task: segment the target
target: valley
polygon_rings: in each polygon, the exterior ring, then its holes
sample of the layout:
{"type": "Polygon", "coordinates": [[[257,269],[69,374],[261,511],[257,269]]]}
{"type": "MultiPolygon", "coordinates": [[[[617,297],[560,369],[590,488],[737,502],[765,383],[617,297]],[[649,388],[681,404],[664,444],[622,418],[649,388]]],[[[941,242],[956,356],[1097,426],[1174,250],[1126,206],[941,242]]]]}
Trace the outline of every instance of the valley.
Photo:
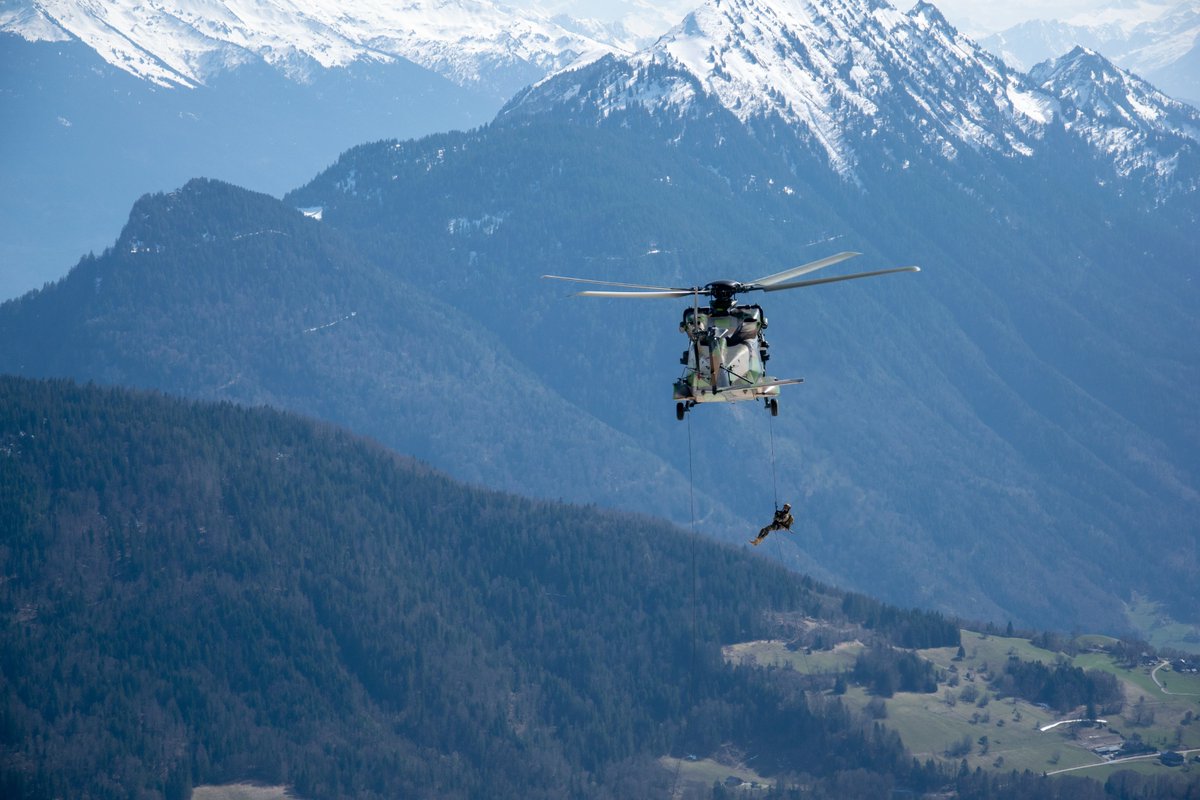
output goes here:
{"type": "MultiPolygon", "coordinates": [[[[916,652],[939,669],[936,692],[898,692],[883,699],[856,685],[846,689],[845,701],[898,733],[914,757],[1004,773],[1014,770],[1056,775],[1068,772],[1103,780],[1119,769],[1147,767],[1153,775],[1170,769],[1158,763],[1159,751],[1176,751],[1189,756],[1200,749],[1200,695],[1166,692],[1154,677],[1172,662],[1156,657],[1141,658],[1135,666],[1118,664],[1116,656],[1093,645],[1072,654],[1044,649],[1023,638],[963,630],[961,644],[964,656],[958,657],[956,648],[933,648],[916,652]],[[1069,721],[1084,718],[1083,706],[1058,712],[1041,703],[997,692],[993,681],[1010,659],[1104,671],[1119,679],[1124,699],[1120,709],[1097,714],[1104,722],[1094,725],[1069,721]],[[1130,756],[1117,752],[1141,745],[1152,752],[1130,756]]],[[[843,643],[828,651],[789,647],[783,640],[727,646],[724,650],[726,660],[811,675],[850,672],[864,647],[861,642],[843,643]]],[[[1183,690],[1200,689],[1200,674],[1170,673],[1167,682],[1183,690]]]]}
{"type": "MultiPolygon", "coordinates": [[[[863,0],[705,0],[661,32],[508,8],[487,0],[367,0],[9,1],[0,6],[0,117],[5,118],[0,200],[0,796],[7,800],[394,800],[747,800],[1186,800],[1200,791],[1200,315],[1200,112],[1096,50],[1071,46],[1049,61],[1018,69],[955,28],[934,4],[863,0]],[[689,369],[688,312],[757,275],[792,275],[827,259],[809,285],[741,287],[769,374],[805,379],[782,388],[779,404],[707,402],[678,417],[671,387],[689,369]],[[577,276],[661,296],[582,296],[547,275],[577,276]],[[747,541],[785,502],[795,519],[756,548],[747,541]]],[[[1171,19],[1194,25],[1186,2],[1171,19]]]]}

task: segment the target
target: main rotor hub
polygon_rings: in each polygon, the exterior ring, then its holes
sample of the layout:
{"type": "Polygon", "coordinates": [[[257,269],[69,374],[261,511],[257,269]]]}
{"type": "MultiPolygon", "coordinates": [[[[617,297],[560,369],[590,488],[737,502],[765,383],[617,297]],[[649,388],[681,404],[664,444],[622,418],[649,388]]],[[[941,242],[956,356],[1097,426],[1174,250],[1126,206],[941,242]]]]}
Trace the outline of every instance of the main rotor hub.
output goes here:
{"type": "Polygon", "coordinates": [[[742,284],[736,281],[724,280],[708,283],[705,288],[712,299],[714,307],[727,307],[733,304],[735,296],[744,289],[742,284]]]}

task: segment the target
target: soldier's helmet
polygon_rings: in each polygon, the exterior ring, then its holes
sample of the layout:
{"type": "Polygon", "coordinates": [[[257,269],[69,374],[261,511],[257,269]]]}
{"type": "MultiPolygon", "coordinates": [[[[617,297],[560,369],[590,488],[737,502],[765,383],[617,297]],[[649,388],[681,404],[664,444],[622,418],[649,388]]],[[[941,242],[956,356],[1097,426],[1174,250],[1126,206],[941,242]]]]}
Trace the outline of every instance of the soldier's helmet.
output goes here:
{"type": "Polygon", "coordinates": [[[782,509],[785,511],[789,511],[791,507],[789,503],[784,503],[782,509]]]}

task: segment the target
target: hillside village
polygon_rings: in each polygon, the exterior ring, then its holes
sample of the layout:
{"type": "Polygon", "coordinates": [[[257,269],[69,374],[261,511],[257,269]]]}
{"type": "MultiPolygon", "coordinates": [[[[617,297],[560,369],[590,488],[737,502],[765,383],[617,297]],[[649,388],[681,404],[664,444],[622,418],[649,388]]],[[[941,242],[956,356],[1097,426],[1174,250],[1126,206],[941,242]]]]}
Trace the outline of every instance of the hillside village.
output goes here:
{"type": "MultiPolygon", "coordinates": [[[[1106,637],[1084,636],[1068,641],[1052,635],[1030,636],[963,630],[960,648],[934,648],[909,651],[935,668],[937,682],[934,691],[875,692],[844,678],[856,674],[869,647],[852,629],[830,630],[809,619],[800,636],[726,646],[723,654],[730,663],[753,664],[805,676],[810,690],[843,697],[855,707],[898,733],[916,757],[996,771],[1025,770],[1053,775],[1084,775],[1102,780],[1123,768],[1154,774],[1163,769],[1200,770],[1200,674],[1195,657],[1168,650],[1161,652],[1143,642],[1126,642],[1106,637]],[[1117,692],[1102,705],[1055,703],[1055,697],[1065,697],[1051,681],[1041,684],[1036,693],[1012,693],[1014,686],[1003,679],[1019,664],[1053,667],[1064,677],[1075,671],[1103,682],[1107,677],[1117,692]]],[[[740,754],[743,760],[721,765],[746,779],[730,786],[766,785],[768,779],[747,768],[754,754],[740,754]]],[[[690,768],[697,773],[712,773],[712,764],[690,768]]]]}

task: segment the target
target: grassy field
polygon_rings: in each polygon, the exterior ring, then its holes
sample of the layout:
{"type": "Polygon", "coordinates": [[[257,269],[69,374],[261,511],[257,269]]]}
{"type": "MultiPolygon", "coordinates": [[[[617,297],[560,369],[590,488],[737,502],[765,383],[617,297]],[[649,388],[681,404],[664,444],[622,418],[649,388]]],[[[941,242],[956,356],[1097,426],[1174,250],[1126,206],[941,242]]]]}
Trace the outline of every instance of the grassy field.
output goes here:
{"type": "MultiPolygon", "coordinates": [[[[1162,669],[1157,672],[1158,682],[1163,686],[1167,693],[1179,697],[1189,697],[1196,701],[1200,707],[1200,674],[1182,674],[1162,669]]],[[[1196,714],[1200,714],[1199,708],[1196,714]]]]}
{"type": "Polygon", "coordinates": [[[787,649],[784,642],[777,640],[765,640],[726,646],[723,651],[726,661],[736,664],[748,659],[761,666],[789,666],[802,674],[834,674],[852,669],[858,655],[865,647],[859,642],[842,643],[827,651],[818,651],[808,654],[801,650],[791,651],[787,649]]]}
{"type": "Polygon", "coordinates": [[[664,767],[679,776],[672,796],[686,796],[688,789],[707,791],[716,783],[723,783],[732,776],[742,779],[744,788],[769,788],[774,785],[772,781],[741,765],[731,765],[712,759],[702,759],[692,760],[663,757],[658,760],[664,767]]]}
{"type": "MultiPolygon", "coordinates": [[[[1048,772],[1083,766],[1066,774],[1102,779],[1123,768],[1161,775],[1166,768],[1153,759],[1112,765],[1087,748],[1135,735],[1158,749],[1200,748],[1200,677],[1160,670],[1157,675],[1166,692],[1154,680],[1151,667],[1122,668],[1106,653],[1087,652],[1071,658],[1072,664],[1086,670],[1101,670],[1117,676],[1124,688],[1126,702],[1122,713],[1104,715],[1108,725],[1094,728],[1065,724],[1043,731],[1043,727],[1064,718],[1055,712],[1016,698],[996,698],[986,684],[986,676],[1000,673],[1010,657],[1052,665],[1069,656],[1040,648],[1023,639],[962,630],[963,659],[956,660],[958,647],[926,649],[918,653],[939,668],[940,681],[936,694],[899,693],[885,700],[885,715],[879,722],[896,731],[917,759],[932,758],[955,766],[965,757],[969,768],[1048,772]],[[961,754],[969,741],[969,753],[961,754]]],[[[783,641],[770,640],[726,646],[725,659],[734,663],[747,661],[766,666],[786,666],[805,674],[849,672],[864,647],[860,642],[845,643],[829,651],[789,651],[783,641]]],[[[763,778],[724,763],[699,761],[682,763],[680,770],[691,782],[708,786],[733,774],[765,785],[763,778]]],[[[853,708],[866,714],[872,697],[855,685],[843,698],[853,708]]],[[[1080,636],[1074,643],[1084,648],[1112,645],[1111,637],[1080,636]]],[[[1179,771],[1200,772],[1200,765],[1188,764],[1179,771]]]]}
{"type": "Polygon", "coordinates": [[[1074,641],[1075,646],[1079,649],[1084,650],[1091,648],[1106,648],[1118,644],[1119,640],[1114,637],[1096,634],[1086,634],[1077,637],[1074,641]]]}
{"type": "Polygon", "coordinates": [[[1166,613],[1159,604],[1135,594],[1132,602],[1127,604],[1125,608],[1127,622],[1144,636],[1147,641],[1158,648],[1169,647],[1188,652],[1200,654],[1200,626],[1177,622],[1166,613]]]}
{"type": "MultiPolygon", "coordinates": [[[[923,760],[928,758],[957,764],[964,756],[950,756],[946,753],[965,739],[970,741],[971,749],[966,759],[970,768],[1041,771],[1101,762],[1098,758],[1071,740],[1069,729],[1055,729],[1043,732],[1038,729],[1054,720],[1051,713],[1019,700],[990,700],[983,708],[974,703],[956,701],[953,706],[946,702],[946,691],[957,697],[964,687],[960,685],[956,690],[941,686],[936,694],[899,693],[885,701],[887,717],[881,722],[897,732],[916,758],[923,760]],[[987,736],[986,753],[979,740],[987,736]]],[[[852,687],[845,699],[854,707],[863,709],[870,698],[860,687],[852,687]]]]}
{"type": "Polygon", "coordinates": [[[1189,711],[1194,719],[1200,717],[1200,677],[1175,673],[1162,669],[1157,674],[1160,683],[1165,684],[1166,692],[1153,680],[1151,667],[1140,666],[1132,669],[1120,668],[1108,655],[1088,653],[1077,656],[1073,664],[1086,670],[1097,669],[1116,675],[1124,684],[1126,701],[1122,714],[1110,715],[1110,724],[1127,735],[1136,732],[1145,742],[1161,749],[1176,747],[1200,747],[1200,718],[1189,724],[1183,724],[1189,711]],[[1153,713],[1153,723],[1135,727],[1134,721],[1138,702],[1144,702],[1153,713]]]}
{"type": "Polygon", "coordinates": [[[958,648],[938,648],[921,651],[922,655],[943,669],[947,669],[953,664],[957,663],[960,671],[966,668],[977,670],[986,665],[993,670],[1001,670],[1009,657],[1014,655],[1024,661],[1037,661],[1053,665],[1058,654],[1037,647],[1024,639],[986,634],[963,630],[960,635],[965,657],[963,662],[952,662],[958,648]]]}
{"type": "Polygon", "coordinates": [[[1131,689],[1136,689],[1138,693],[1155,696],[1161,693],[1151,676],[1151,668],[1141,666],[1130,669],[1126,669],[1117,665],[1109,655],[1102,653],[1084,653],[1076,656],[1073,661],[1073,665],[1086,670],[1098,670],[1110,673],[1114,675],[1125,683],[1127,696],[1131,701],[1136,701],[1137,695],[1130,695],[1131,689]]]}

